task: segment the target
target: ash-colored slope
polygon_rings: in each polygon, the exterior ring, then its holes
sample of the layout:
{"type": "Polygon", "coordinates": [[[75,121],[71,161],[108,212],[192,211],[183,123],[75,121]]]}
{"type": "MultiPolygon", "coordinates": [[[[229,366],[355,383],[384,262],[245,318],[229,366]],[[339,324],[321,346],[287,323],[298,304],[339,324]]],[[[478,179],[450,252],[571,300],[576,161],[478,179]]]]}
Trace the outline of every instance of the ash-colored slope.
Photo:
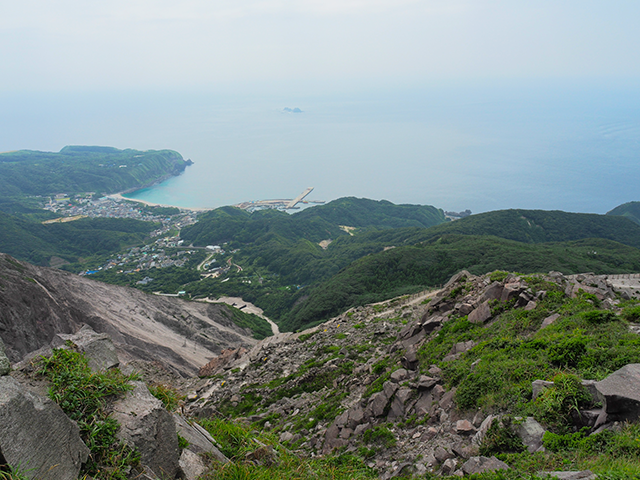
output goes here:
{"type": "Polygon", "coordinates": [[[229,307],[221,304],[204,304],[186,301],[178,298],[153,296],[133,289],[105,284],[57,270],[35,266],[17,261],[8,255],[0,254],[0,334],[7,347],[7,354],[12,362],[19,361],[28,353],[48,344],[56,333],[73,333],[83,324],[89,324],[95,331],[107,333],[112,337],[122,360],[140,359],[159,362],[183,375],[191,375],[225,348],[254,345],[256,341],[250,337],[250,333],[232,323],[229,307]]]}

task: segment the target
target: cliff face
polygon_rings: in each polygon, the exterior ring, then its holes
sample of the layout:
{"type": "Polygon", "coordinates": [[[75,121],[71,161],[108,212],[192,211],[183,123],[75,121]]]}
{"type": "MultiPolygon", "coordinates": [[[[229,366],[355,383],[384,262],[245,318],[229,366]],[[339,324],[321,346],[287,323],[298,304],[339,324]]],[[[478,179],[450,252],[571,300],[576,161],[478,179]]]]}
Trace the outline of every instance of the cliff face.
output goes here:
{"type": "Polygon", "coordinates": [[[199,368],[226,348],[255,345],[250,333],[232,323],[229,307],[217,304],[206,305],[171,297],[161,297],[145,294],[137,290],[105,284],[57,270],[22,263],[5,254],[0,254],[0,335],[7,348],[7,355],[12,363],[19,361],[28,353],[47,345],[56,333],[74,333],[84,324],[88,324],[97,332],[109,334],[113,339],[119,354],[123,360],[141,359],[159,361],[171,369],[187,376],[196,373],[199,368]]]}

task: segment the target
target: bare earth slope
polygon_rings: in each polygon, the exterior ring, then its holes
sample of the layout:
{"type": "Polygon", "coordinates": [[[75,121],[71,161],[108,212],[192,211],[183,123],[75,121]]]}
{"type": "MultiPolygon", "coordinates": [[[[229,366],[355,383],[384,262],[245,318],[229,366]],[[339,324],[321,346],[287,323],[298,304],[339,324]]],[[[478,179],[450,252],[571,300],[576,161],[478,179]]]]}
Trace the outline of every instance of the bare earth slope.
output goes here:
{"type": "Polygon", "coordinates": [[[61,271],[22,263],[5,254],[0,254],[0,335],[7,347],[7,354],[12,363],[20,360],[28,353],[47,345],[56,333],[74,333],[84,324],[88,324],[97,332],[109,334],[116,345],[120,358],[127,361],[138,359],[156,361],[185,376],[195,374],[199,368],[226,348],[252,345],[256,343],[249,332],[232,323],[229,307],[221,304],[205,304],[190,302],[177,298],[148,295],[135,289],[108,285],[61,271]]]}

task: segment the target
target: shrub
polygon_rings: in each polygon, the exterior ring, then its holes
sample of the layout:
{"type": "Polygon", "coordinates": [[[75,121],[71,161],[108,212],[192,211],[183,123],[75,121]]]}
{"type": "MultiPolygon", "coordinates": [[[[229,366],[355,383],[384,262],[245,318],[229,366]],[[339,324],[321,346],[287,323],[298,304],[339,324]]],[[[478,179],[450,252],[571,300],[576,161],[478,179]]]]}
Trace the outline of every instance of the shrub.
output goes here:
{"type": "Polygon", "coordinates": [[[484,456],[490,456],[503,453],[518,453],[523,452],[526,448],[514,429],[513,422],[511,417],[505,416],[500,420],[494,419],[485,436],[480,446],[480,454],[484,456]]]}
{"type": "Polygon", "coordinates": [[[574,336],[560,342],[557,344],[550,347],[548,355],[551,363],[556,366],[561,367],[576,367],[583,356],[587,351],[587,340],[581,336],[574,336]]]}
{"type": "Polygon", "coordinates": [[[370,444],[373,443],[378,444],[387,448],[391,448],[395,446],[397,442],[395,437],[391,431],[385,426],[378,426],[371,429],[366,430],[363,435],[363,441],[370,444]]]}
{"type": "Polygon", "coordinates": [[[579,407],[590,402],[591,398],[581,384],[581,380],[574,375],[563,373],[559,373],[553,379],[554,385],[542,391],[535,401],[536,419],[546,424],[551,428],[564,434],[572,422],[572,414],[579,411],[579,407]]]}
{"type": "Polygon", "coordinates": [[[628,307],[623,310],[621,316],[626,320],[632,322],[636,322],[640,320],[640,305],[635,305],[637,306],[628,307]]]}
{"type": "Polygon", "coordinates": [[[509,274],[508,272],[504,271],[495,271],[491,273],[489,277],[490,281],[495,282],[500,282],[504,281],[509,274]]]}
{"type": "Polygon", "coordinates": [[[594,324],[601,324],[617,320],[619,318],[612,312],[608,311],[596,310],[591,310],[593,311],[583,312],[581,315],[582,318],[588,322],[594,324]]]}

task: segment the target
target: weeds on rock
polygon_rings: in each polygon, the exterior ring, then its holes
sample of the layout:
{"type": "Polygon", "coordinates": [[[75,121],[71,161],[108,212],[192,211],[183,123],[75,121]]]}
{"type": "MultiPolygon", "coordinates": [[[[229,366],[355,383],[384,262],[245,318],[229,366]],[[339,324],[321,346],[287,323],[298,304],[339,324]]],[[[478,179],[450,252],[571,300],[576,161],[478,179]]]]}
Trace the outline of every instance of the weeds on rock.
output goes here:
{"type": "Polygon", "coordinates": [[[139,456],[129,447],[119,442],[115,435],[120,425],[105,412],[106,401],[133,389],[129,382],[138,378],[137,374],[125,375],[115,368],[103,373],[93,373],[89,367],[87,360],[82,353],[68,349],[54,349],[53,354],[50,358],[41,358],[38,372],[51,382],[49,396],[59,404],[68,417],[77,422],[83,440],[91,452],[89,459],[83,468],[83,472],[99,479],[126,479],[129,469],[138,462],[139,456]]]}

